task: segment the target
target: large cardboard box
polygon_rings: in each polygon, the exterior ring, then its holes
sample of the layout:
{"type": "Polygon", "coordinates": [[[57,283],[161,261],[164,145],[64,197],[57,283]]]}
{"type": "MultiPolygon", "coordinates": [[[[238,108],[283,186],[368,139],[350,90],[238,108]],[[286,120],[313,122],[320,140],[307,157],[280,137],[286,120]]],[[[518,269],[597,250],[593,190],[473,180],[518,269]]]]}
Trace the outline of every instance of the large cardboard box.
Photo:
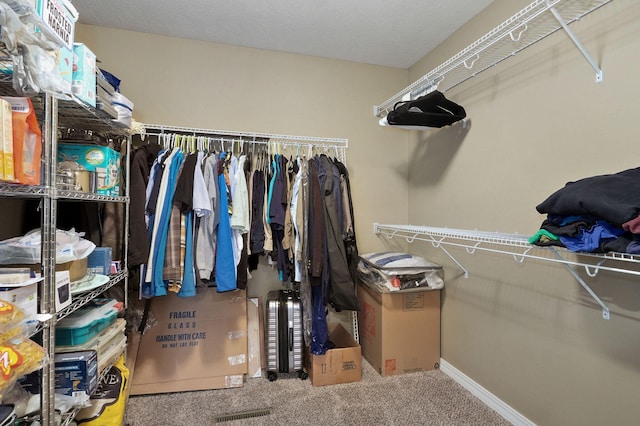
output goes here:
{"type": "Polygon", "coordinates": [[[248,337],[248,378],[258,378],[262,377],[262,350],[264,338],[263,328],[261,318],[261,304],[259,298],[249,298],[247,301],[248,337]]]}
{"type": "Polygon", "coordinates": [[[395,293],[381,293],[361,283],[358,287],[358,296],[362,304],[362,310],[358,313],[360,341],[363,357],[383,376],[435,369],[440,361],[440,290],[410,291],[402,291],[395,293]]]}
{"type": "Polygon", "coordinates": [[[151,310],[157,322],[141,336],[132,379],[131,395],[238,387],[242,387],[248,367],[247,324],[247,307],[246,292],[242,290],[222,293],[218,293],[212,288],[203,288],[195,297],[181,298],[173,293],[151,299],[151,310]]]}
{"type": "Polygon", "coordinates": [[[335,344],[335,348],[329,350],[323,355],[311,355],[307,346],[305,360],[306,368],[312,383],[315,386],[320,386],[352,382],[360,381],[362,377],[361,350],[360,346],[342,325],[338,323],[329,324],[329,340],[335,344]]]}

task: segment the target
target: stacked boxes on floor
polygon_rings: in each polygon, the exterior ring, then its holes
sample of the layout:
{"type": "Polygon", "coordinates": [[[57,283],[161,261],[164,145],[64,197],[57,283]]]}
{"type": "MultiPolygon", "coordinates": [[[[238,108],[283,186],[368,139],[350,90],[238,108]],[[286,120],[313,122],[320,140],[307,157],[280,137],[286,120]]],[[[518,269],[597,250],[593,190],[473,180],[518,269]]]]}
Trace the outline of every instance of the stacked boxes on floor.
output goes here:
{"type": "Polygon", "coordinates": [[[361,260],[358,267],[360,281],[357,292],[362,308],[358,316],[362,354],[377,371],[383,376],[430,370],[438,367],[440,360],[440,290],[444,285],[444,274],[441,266],[415,255],[397,252],[381,252],[360,255],[361,260]]]}

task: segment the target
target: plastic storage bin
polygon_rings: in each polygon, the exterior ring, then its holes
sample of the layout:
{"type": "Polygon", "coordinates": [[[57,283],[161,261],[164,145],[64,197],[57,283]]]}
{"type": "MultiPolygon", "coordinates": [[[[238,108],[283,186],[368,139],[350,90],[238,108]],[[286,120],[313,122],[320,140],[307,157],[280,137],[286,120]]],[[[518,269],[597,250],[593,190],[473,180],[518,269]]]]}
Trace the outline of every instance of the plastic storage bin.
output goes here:
{"type": "Polygon", "coordinates": [[[85,343],[116,321],[117,315],[119,311],[116,300],[112,299],[95,299],[92,303],[79,309],[75,312],[57,323],[55,337],[56,335],[56,346],[64,346],[81,345],[85,343]]]}

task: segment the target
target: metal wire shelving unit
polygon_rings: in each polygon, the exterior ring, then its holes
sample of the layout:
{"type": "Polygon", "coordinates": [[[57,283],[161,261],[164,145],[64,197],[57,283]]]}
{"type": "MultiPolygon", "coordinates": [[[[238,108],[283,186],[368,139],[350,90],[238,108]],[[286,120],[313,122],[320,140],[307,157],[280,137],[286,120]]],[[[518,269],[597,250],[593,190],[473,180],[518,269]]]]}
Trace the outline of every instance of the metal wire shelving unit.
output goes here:
{"type": "MultiPolygon", "coordinates": [[[[38,291],[39,303],[39,312],[49,318],[41,323],[37,330],[42,332],[42,345],[49,355],[49,360],[41,369],[41,409],[39,419],[42,425],[56,425],[56,416],[54,400],[55,388],[55,328],[56,322],[73,312],[116,284],[122,283],[125,287],[125,295],[128,282],[126,256],[123,256],[123,270],[111,276],[108,282],[99,288],[73,297],[73,304],[56,314],[54,291],[55,293],[56,214],[58,201],[65,200],[123,203],[125,207],[124,230],[128,229],[129,211],[128,183],[129,175],[130,136],[126,130],[103,112],[85,105],[74,99],[68,100],[59,100],[48,94],[41,94],[31,99],[42,130],[41,185],[32,186],[0,182],[0,197],[9,198],[40,199],[42,261],[41,268],[43,277],[38,291]],[[83,192],[56,189],[55,180],[58,133],[59,128],[87,129],[111,138],[118,139],[126,144],[126,155],[123,161],[125,177],[125,196],[107,196],[83,192]]],[[[15,96],[10,79],[2,78],[0,82],[0,95],[15,96]]],[[[123,253],[127,254],[128,242],[124,231],[123,253]]],[[[67,422],[74,418],[67,416],[67,422]]],[[[108,367],[102,373],[108,372],[108,367]]]]}

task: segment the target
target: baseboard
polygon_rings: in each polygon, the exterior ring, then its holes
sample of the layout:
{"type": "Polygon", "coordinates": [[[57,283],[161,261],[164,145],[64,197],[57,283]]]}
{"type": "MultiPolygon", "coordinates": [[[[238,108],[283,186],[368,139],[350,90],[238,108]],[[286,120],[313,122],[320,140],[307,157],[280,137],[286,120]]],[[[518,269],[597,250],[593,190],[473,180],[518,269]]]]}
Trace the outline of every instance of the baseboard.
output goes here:
{"type": "Polygon", "coordinates": [[[443,359],[440,360],[440,370],[461,385],[475,396],[510,422],[516,426],[535,426],[535,424],[503,401],[469,377],[443,359]]]}

